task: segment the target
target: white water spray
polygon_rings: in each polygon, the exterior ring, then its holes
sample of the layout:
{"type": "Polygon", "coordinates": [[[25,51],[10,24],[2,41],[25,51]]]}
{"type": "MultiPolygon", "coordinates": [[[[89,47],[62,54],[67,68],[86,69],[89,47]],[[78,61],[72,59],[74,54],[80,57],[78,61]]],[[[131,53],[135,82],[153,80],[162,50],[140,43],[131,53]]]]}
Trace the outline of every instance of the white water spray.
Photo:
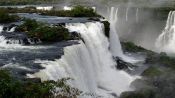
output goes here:
{"type": "Polygon", "coordinates": [[[139,8],[137,8],[136,11],[136,23],[138,23],[139,19],[139,8]]]}
{"type": "Polygon", "coordinates": [[[64,5],[63,10],[68,10],[68,11],[73,9],[71,8],[73,7],[65,6],[64,5]]]}
{"type": "Polygon", "coordinates": [[[110,39],[109,37],[110,45],[110,51],[111,51],[113,56],[116,57],[121,57],[124,61],[128,62],[133,63],[139,62],[141,60],[136,60],[135,58],[131,57],[129,57],[125,55],[124,54],[122,50],[122,49],[119,38],[117,32],[117,28],[118,14],[118,8],[112,7],[111,8],[109,12],[111,13],[107,15],[111,15],[108,17],[108,19],[110,23],[110,39]]]}
{"type": "Polygon", "coordinates": [[[6,32],[14,32],[16,28],[17,27],[12,27],[11,29],[6,32]]]}
{"type": "Polygon", "coordinates": [[[123,53],[119,39],[116,28],[116,26],[118,18],[118,8],[111,7],[110,16],[109,15],[110,29],[110,40],[109,38],[110,42],[110,49],[113,55],[113,56],[117,57],[115,56],[123,57],[123,53]]]}
{"type": "Polygon", "coordinates": [[[38,10],[42,10],[49,11],[53,9],[53,6],[37,6],[36,9],[38,10]]]}
{"type": "Polygon", "coordinates": [[[4,26],[0,25],[0,34],[3,30],[4,26]]]}
{"type": "Polygon", "coordinates": [[[124,91],[132,89],[129,87],[131,82],[136,78],[132,77],[125,72],[123,71],[118,71],[115,67],[116,64],[112,57],[112,55],[108,49],[109,45],[108,39],[105,37],[104,32],[104,26],[102,23],[97,22],[93,23],[88,23],[82,24],[84,23],[67,24],[66,27],[71,31],[75,31],[81,34],[82,38],[83,38],[84,42],[80,42],[80,44],[64,48],[64,53],[66,54],[62,56],[61,59],[53,61],[36,61],[40,63],[43,66],[47,68],[34,75],[41,77],[43,79],[48,80],[46,79],[56,80],[60,78],[66,77],[70,77],[74,79],[76,79],[69,84],[71,84],[76,87],[85,92],[96,93],[94,94],[105,96],[105,98],[113,98],[111,94],[112,93],[119,95],[124,91]]]}
{"type": "Polygon", "coordinates": [[[156,41],[156,45],[155,43],[157,49],[158,49],[159,52],[170,52],[175,53],[175,11],[170,11],[168,17],[165,29],[163,31],[159,36],[156,41]]]}
{"type": "Polygon", "coordinates": [[[126,13],[126,21],[128,21],[128,16],[129,8],[127,6],[126,13]]]}

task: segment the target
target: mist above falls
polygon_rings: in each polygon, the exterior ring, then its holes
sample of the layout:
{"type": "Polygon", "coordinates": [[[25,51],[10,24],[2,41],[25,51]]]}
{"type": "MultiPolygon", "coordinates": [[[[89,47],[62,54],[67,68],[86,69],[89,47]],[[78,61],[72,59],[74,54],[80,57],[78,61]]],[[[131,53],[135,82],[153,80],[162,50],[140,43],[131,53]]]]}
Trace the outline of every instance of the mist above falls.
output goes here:
{"type": "Polygon", "coordinates": [[[112,6],[113,7],[118,9],[118,15],[117,17],[118,19],[116,23],[114,28],[116,28],[120,41],[129,41],[134,42],[134,43],[147,49],[154,50],[155,50],[155,44],[154,44],[157,38],[164,28],[166,24],[166,20],[168,16],[168,13],[164,13],[162,16],[160,11],[160,14],[159,11],[153,11],[156,9],[170,7],[170,8],[174,6],[174,0],[65,0],[67,1],[60,0],[61,3],[62,1],[62,5],[72,6],[76,5],[80,5],[87,6],[96,7],[96,11],[100,14],[106,18],[110,17],[109,16],[109,10],[112,6]]]}

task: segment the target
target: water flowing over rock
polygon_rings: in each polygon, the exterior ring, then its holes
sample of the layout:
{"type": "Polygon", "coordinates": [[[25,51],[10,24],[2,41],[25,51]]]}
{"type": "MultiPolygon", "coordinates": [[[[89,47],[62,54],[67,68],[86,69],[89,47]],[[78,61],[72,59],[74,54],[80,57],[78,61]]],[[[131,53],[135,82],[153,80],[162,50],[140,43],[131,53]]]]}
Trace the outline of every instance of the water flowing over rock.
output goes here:
{"type": "MultiPolygon", "coordinates": [[[[44,67],[46,67],[46,69],[42,70],[34,75],[40,77],[44,80],[50,79],[52,80],[56,80],[65,77],[69,77],[75,79],[70,82],[70,84],[78,88],[86,93],[90,93],[96,95],[104,96],[106,98],[110,97],[111,98],[114,94],[119,96],[121,92],[128,90],[132,90],[129,86],[132,81],[135,80],[135,77],[131,77],[130,75],[123,71],[120,71],[116,70],[115,66],[116,64],[109,49],[109,43],[107,37],[105,37],[104,32],[104,26],[102,23],[98,22],[90,22],[85,24],[81,23],[74,23],[66,24],[66,28],[67,28],[72,32],[79,32],[84,40],[84,44],[81,40],[80,44],[71,46],[64,48],[64,52],[65,54],[60,58],[62,59],[57,59],[54,61],[47,61],[37,60],[36,62],[41,64],[44,67]]],[[[82,98],[86,98],[84,95],[82,98]]],[[[95,97],[90,96],[93,98],[95,97]]]]}
{"type": "Polygon", "coordinates": [[[28,38],[28,37],[25,33],[21,32],[15,32],[15,30],[16,26],[10,27],[5,27],[2,25],[0,25],[0,47],[11,47],[24,45],[33,44],[41,43],[41,41],[39,39],[35,38],[28,38]]]}
{"type": "Polygon", "coordinates": [[[117,28],[118,14],[118,8],[112,7],[111,6],[110,11],[107,12],[110,13],[108,17],[108,19],[110,23],[110,35],[109,39],[110,45],[110,50],[113,56],[115,57],[119,57],[123,59],[124,61],[132,63],[135,63],[139,60],[135,60],[134,58],[129,57],[125,55],[124,54],[122,50],[118,34],[117,33],[117,28]]]}
{"type": "Polygon", "coordinates": [[[159,36],[157,39],[155,44],[157,49],[159,50],[157,51],[163,52],[167,52],[174,53],[175,51],[175,46],[174,48],[175,44],[175,11],[170,11],[168,17],[165,29],[163,31],[159,36]]]}
{"type": "Polygon", "coordinates": [[[111,7],[110,12],[109,16],[110,14],[108,21],[109,19],[110,25],[110,40],[109,38],[110,42],[110,49],[113,55],[113,56],[117,57],[115,56],[123,57],[123,53],[119,39],[116,28],[116,23],[118,18],[117,13],[118,15],[118,8],[112,7],[111,7]]]}

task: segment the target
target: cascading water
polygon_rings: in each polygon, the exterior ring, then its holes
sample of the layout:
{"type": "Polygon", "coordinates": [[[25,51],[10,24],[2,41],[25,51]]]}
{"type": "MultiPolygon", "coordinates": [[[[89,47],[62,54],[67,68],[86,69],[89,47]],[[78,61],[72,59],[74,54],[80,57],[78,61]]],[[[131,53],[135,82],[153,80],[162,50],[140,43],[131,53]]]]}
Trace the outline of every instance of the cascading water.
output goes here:
{"type": "Polygon", "coordinates": [[[118,16],[117,17],[118,12],[118,8],[111,7],[110,13],[109,16],[110,14],[108,21],[109,19],[110,25],[110,40],[109,38],[110,44],[110,49],[113,55],[113,56],[117,57],[115,56],[123,57],[123,53],[119,39],[119,36],[118,38],[116,27],[118,16]]]}
{"type": "Polygon", "coordinates": [[[72,10],[72,7],[65,6],[64,5],[63,10],[72,10]]]}
{"type": "Polygon", "coordinates": [[[139,21],[139,8],[137,8],[136,11],[136,23],[140,22],[139,21]]]}
{"type": "MultiPolygon", "coordinates": [[[[124,61],[128,62],[133,63],[139,62],[141,60],[136,60],[135,58],[124,55],[123,51],[122,50],[119,38],[117,32],[117,28],[118,14],[118,8],[112,7],[111,7],[110,11],[107,11],[111,13],[107,15],[111,15],[108,17],[108,19],[110,23],[110,36],[109,40],[110,44],[110,51],[111,51],[113,56],[116,57],[121,57],[124,61]]],[[[127,11],[126,13],[128,13],[127,11]]]]}
{"type": "Polygon", "coordinates": [[[0,34],[3,30],[3,27],[4,26],[0,25],[0,34]]]}
{"type": "MultiPolygon", "coordinates": [[[[6,39],[6,37],[2,35],[0,35],[0,47],[6,47],[13,46],[14,47],[14,44],[18,46],[19,45],[21,44],[19,44],[20,42],[20,41],[16,39],[6,39]],[[9,45],[12,44],[13,44],[13,45],[9,45]]],[[[14,32],[16,27],[12,27],[11,29],[6,32],[14,32]]],[[[3,31],[4,26],[2,24],[0,27],[0,32],[1,34],[4,30],[3,31]]]]}
{"type": "Polygon", "coordinates": [[[126,12],[126,21],[128,21],[128,17],[129,7],[127,7],[126,12]]]}
{"type": "Polygon", "coordinates": [[[18,46],[17,47],[22,45],[29,44],[37,44],[41,43],[40,39],[35,39],[29,38],[24,34],[26,33],[21,33],[15,32],[16,27],[13,27],[9,29],[8,27],[7,30],[3,30],[4,26],[1,25],[0,28],[0,35],[1,33],[0,38],[0,47],[5,47],[9,48],[9,47],[13,48],[14,46],[18,46]]]}
{"type": "Polygon", "coordinates": [[[171,52],[175,53],[175,11],[170,11],[168,17],[165,29],[163,31],[159,36],[156,41],[156,45],[155,43],[157,49],[159,50],[157,51],[164,52],[171,52]]]}
{"type": "Polygon", "coordinates": [[[16,28],[17,27],[12,27],[11,29],[6,32],[14,32],[16,28]]]}
{"type": "Polygon", "coordinates": [[[42,70],[38,73],[35,74],[35,76],[40,77],[44,80],[50,79],[52,80],[56,80],[60,78],[66,77],[70,77],[74,79],[74,80],[70,82],[71,85],[76,87],[85,92],[92,93],[94,93],[98,95],[105,96],[105,98],[113,98],[111,94],[115,95],[114,94],[120,95],[120,93],[127,90],[131,90],[130,86],[129,88],[131,82],[136,78],[132,77],[125,72],[123,71],[118,71],[115,67],[116,63],[113,59],[112,55],[108,49],[109,45],[108,39],[105,37],[104,32],[104,26],[102,23],[98,22],[91,22],[89,23],[75,23],[67,24],[66,27],[67,28],[72,32],[76,32],[80,33],[82,38],[83,38],[84,42],[80,41],[80,44],[71,46],[64,48],[64,53],[65,53],[61,58],[54,61],[36,61],[36,63],[41,63],[42,66],[46,67],[46,69],[42,70]]]}

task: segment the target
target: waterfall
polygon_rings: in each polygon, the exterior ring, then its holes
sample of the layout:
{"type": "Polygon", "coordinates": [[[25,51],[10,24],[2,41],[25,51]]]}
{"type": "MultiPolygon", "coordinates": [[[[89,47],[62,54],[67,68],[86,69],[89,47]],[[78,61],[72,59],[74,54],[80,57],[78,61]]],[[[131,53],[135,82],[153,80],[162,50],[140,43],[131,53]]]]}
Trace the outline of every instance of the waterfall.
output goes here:
{"type": "Polygon", "coordinates": [[[53,6],[37,6],[36,9],[39,10],[49,11],[53,9],[53,6]]]}
{"type": "MultiPolygon", "coordinates": [[[[123,53],[119,38],[117,32],[118,27],[117,29],[118,14],[118,8],[112,7],[111,7],[110,11],[108,9],[108,12],[110,12],[108,15],[109,15],[108,18],[108,19],[110,23],[110,36],[109,40],[110,44],[110,50],[113,56],[116,57],[121,57],[124,61],[128,62],[133,63],[139,62],[141,60],[136,60],[135,58],[124,55],[124,53],[123,53]]],[[[127,11],[126,13],[128,13],[127,11]]]]}
{"type": "Polygon", "coordinates": [[[109,38],[110,42],[110,49],[113,55],[113,56],[117,57],[115,56],[123,57],[123,53],[120,42],[117,32],[116,27],[118,16],[117,17],[118,13],[118,8],[111,7],[110,13],[109,16],[110,14],[108,21],[109,19],[110,25],[110,40],[109,38]]]}
{"type": "Polygon", "coordinates": [[[13,27],[11,28],[6,32],[14,32],[16,28],[17,27],[13,27]]]}
{"type": "Polygon", "coordinates": [[[20,46],[28,44],[38,44],[42,42],[40,41],[42,40],[33,38],[29,38],[24,34],[26,33],[23,33],[15,32],[16,26],[15,26],[11,28],[7,27],[7,30],[3,30],[4,26],[0,25],[0,35],[1,33],[0,38],[0,47],[5,47],[9,48],[9,47],[13,48],[15,46],[20,46]]]}
{"type": "Polygon", "coordinates": [[[175,52],[175,11],[170,11],[168,17],[165,29],[163,31],[159,36],[157,39],[155,44],[157,49],[159,50],[157,51],[164,52],[175,52]]]}
{"type": "Polygon", "coordinates": [[[63,10],[69,10],[67,11],[72,10],[72,7],[65,6],[64,5],[63,10]]]}
{"type": "MultiPolygon", "coordinates": [[[[60,58],[62,59],[57,59],[54,61],[47,61],[37,60],[36,63],[41,63],[42,66],[46,68],[46,69],[41,70],[39,73],[35,73],[34,75],[44,80],[56,80],[60,78],[66,77],[70,77],[74,79],[75,80],[70,81],[70,84],[78,88],[84,92],[93,93],[102,96],[104,96],[104,98],[113,98],[112,95],[114,94],[119,95],[124,91],[129,90],[133,90],[130,88],[130,84],[134,79],[135,81],[135,77],[132,77],[125,72],[123,71],[118,71],[115,67],[116,63],[113,59],[111,52],[108,50],[109,44],[108,39],[105,37],[104,32],[104,26],[102,23],[98,22],[91,22],[87,23],[74,23],[66,24],[66,28],[67,28],[72,32],[79,32],[84,41],[80,41],[80,44],[71,46],[64,48],[64,55],[60,58]]],[[[85,98],[87,97],[83,97],[81,98],[85,98]]]]}
{"type": "Polygon", "coordinates": [[[4,26],[0,25],[0,34],[3,30],[4,26]]]}
{"type": "Polygon", "coordinates": [[[127,6],[126,13],[126,21],[128,21],[128,16],[129,8],[127,6]]]}
{"type": "Polygon", "coordinates": [[[139,19],[139,8],[137,8],[136,11],[136,23],[138,23],[139,19]]]}

